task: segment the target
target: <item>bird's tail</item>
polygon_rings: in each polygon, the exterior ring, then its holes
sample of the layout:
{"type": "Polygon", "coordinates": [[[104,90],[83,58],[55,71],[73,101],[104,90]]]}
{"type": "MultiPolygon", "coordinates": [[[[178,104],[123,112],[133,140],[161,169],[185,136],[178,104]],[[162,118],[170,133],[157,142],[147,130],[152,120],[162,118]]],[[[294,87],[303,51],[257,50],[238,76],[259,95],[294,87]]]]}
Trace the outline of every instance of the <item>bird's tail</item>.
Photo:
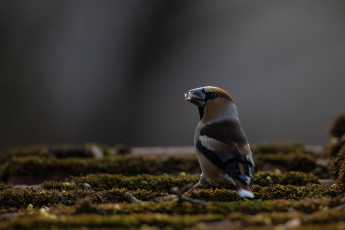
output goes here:
{"type": "Polygon", "coordinates": [[[243,183],[239,180],[234,178],[234,181],[238,190],[238,193],[240,197],[247,198],[254,198],[254,194],[253,193],[250,189],[249,186],[243,183]]]}

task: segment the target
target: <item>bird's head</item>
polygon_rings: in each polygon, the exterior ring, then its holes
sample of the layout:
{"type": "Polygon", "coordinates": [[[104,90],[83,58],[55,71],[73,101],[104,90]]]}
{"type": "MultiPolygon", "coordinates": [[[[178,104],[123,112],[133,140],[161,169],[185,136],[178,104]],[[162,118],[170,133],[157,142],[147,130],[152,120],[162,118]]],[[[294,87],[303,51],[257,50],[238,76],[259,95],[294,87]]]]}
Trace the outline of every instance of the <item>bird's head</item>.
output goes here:
{"type": "Polygon", "coordinates": [[[188,90],[185,94],[185,100],[190,102],[198,106],[200,115],[200,119],[204,117],[210,119],[222,114],[228,110],[230,105],[234,105],[234,101],[232,97],[224,90],[220,88],[211,86],[207,86],[188,90]]]}

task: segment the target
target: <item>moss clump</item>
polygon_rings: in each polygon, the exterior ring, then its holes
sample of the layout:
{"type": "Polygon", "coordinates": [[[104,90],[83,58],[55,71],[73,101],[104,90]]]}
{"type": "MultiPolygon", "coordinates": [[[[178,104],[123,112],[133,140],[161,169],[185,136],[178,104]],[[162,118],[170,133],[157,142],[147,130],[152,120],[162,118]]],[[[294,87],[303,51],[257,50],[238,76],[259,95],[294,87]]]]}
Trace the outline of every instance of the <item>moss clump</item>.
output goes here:
{"type": "MultiPolygon", "coordinates": [[[[337,186],[333,186],[312,184],[309,184],[305,186],[282,185],[278,185],[262,187],[257,185],[254,185],[251,187],[256,199],[270,200],[279,199],[287,199],[300,200],[306,198],[310,198],[324,196],[329,196],[334,197],[342,193],[337,186]]],[[[198,192],[191,195],[192,197],[204,200],[221,201],[234,201],[240,199],[235,190],[219,189],[200,189],[198,192]]]]}
{"type": "Polygon", "coordinates": [[[344,133],[345,135],[345,114],[342,114],[335,118],[330,127],[330,128],[329,132],[332,137],[335,137],[340,138],[344,133]]]}
{"type": "Polygon", "coordinates": [[[342,163],[345,162],[345,146],[341,148],[341,149],[338,153],[336,157],[331,159],[330,165],[329,167],[329,171],[332,177],[335,178],[335,179],[339,177],[339,174],[342,163]]]}
{"type": "Polygon", "coordinates": [[[44,145],[33,145],[35,146],[20,147],[12,148],[8,150],[1,156],[0,163],[2,164],[7,161],[15,157],[35,156],[42,157],[47,157],[50,155],[50,151],[48,146],[44,145]]]}
{"type": "MultiPolygon", "coordinates": [[[[90,158],[90,153],[86,154],[90,150],[92,145],[85,144],[81,152],[85,151],[85,153],[81,158],[72,147],[60,146],[58,147],[36,146],[24,148],[11,149],[0,162],[0,180],[11,183],[27,183],[36,184],[52,178],[56,180],[60,180],[70,176],[75,176],[86,175],[92,173],[107,173],[116,174],[121,173],[125,175],[149,174],[178,173],[182,172],[195,173],[200,173],[199,163],[196,156],[179,156],[158,158],[154,157],[126,155],[127,156],[111,156],[111,153],[106,154],[108,148],[100,145],[106,157],[102,158],[90,158]],[[75,157],[62,157],[66,155],[75,157]]],[[[274,153],[260,153],[254,154],[254,160],[256,164],[256,169],[260,171],[263,167],[267,172],[267,165],[269,165],[268,171],[276,168],[280,168],[285,171],[297,171],[310,172],[316,167],[316,159],[311,154],[303,152],[303,146],[296,144],[295,145],[273,146],[257,147],[261,151],[269,151],[274,153]],[[294,153],[289,151],[295,150],[294,153]]]]}
{"type": "Polygon", "coordinates": [[[340,163],[339,161],[339,172],[338,174],[337,183],[341,191],[345,191],[345,158],[344,160],[345,152],[345,147],[343,147],[343,159],[340,163]]]}
{"type": "Polygon", "coordinates": [[[30,187],[26,186],[12,186],[0,181],[0,229],[111,229],[115,228],[126,229],[253,229],[290,229],[289,222],[298,220],[297,229],[344,229],[345,209],[345,164],[343,158],[336,159],[338,170],[337,185],[320,185],[317,177],[307,172],[314,167],[315,159],[302,149],[289,147],[261,150],[266,152],[255,154],[259,168],[265,164],[284,167],[289,172],[283,173],[278,170],[267,172],[256,172],[251,189],[255,195],[255,199],[244,199],[239,197],[234,186],[211,181],[199,187],[195,194],[185,195],[201,200],[205,207],[185,201],[179,201],[172,193],[170,189],[196,183],[199,179],[199,175],[191,175],[187,173],[200,173],[199,165],[195,156],[191,157],[182,156],[161,158],[137,156],[114,156],[114,148],[105,158],[71,157],[59,155],[46,154],[38,148],[25,153],[21,150],[12,154],[0,163],[0,177],[9,182],[20,177],[25,184],[28,178],[57,179],[57,174],[69,178],[60,182],[46,181],[42,184],[30,187]],[[132,202],[128,198],[128,193],[134,196],[137,202],[132,202]],[[293,168],[300,171],[291,171],[293,168]]]}
{"type": "Polygon", "coordinates": [[[35,210],[27,211],[30,215],[23,215],[15,220],[11,219],[6,219],[0,223],[0,229],[13,229],[45,228],[53,224],[60,228],[76,228],[82,226],[90,228],[111,227],[116,227],[136,229],[142,227],[143,224],[153,227],[169,227],[175,229],[187,228],[191,227],[199,229],[198,223],[205,222],[202,226],[211,227],[213,222],[209,221],[221,221],[228,220],[237,224],[232,228],[251,229],[250,227],[260,228],[260,226],[269,227],[273,227],[279,224],[284,224],[288,221],[297,218],[301,220],[301,226],[308,226],[318,224],[333,224],[345,217],[345,211],[338,209],[339,205],[344,205],[345,199],[339,196],[334,198],[310,199],[306,199],[298,201],[290,200],[239,200],[232,202],[209,202],[204,209],[197,205],[185,202],[180,203],[172,200],[161,202],[104,204],[87,203],[85,210],[80,212],[85,214],[78,213],[78,208],[85,205],[85,201],[69,207],[59,205],[48,210],[35,210]],[[103,215],[99,215],[98,210],[102,210],[103,215]],[[185,217],[190,218],[190,222],[186,221],[185,217]],[[122,218],[114,220],[114,216],[122,218]],[[36,221],[28,221],[29,217],[36,221]],[[170,217],[170,221],[167,221],[166,217],[170,217]],[[92,210],[88,211],[91,204],[92,210]],[[150,220],[155,216],[155,221],[150,220]],[[83,222],[80,218],[84,218],[83,222]],[[142,221],[146,218],[146,222],[142,221]],[[174,221],[175,224],[170,223],[174,221]]]}
{"type": "Polygon", "coordinates": [[[196,226],[199,222],[203,221],[207,222],[225,219],[223,215],[216,214],[210,215],[170,215],[155,213],[148,214],[118,215],[109,215],[103,216],[99,215],[85,214],[70,216],[57,217],[53,215],[49,217],[41,214],[36,214],[29,217],[25,217],[21,218],[21,221],[13,220],[8,220],[0,223],[0,229],[50,229],[53,224],[58,228],[68,229],[71,228],[77,228],[81,226],[85,228],[99,229],[100,228],[140,228],[143,226],[148,228],[151,226],[158,228],[170,227],[172,229],[179,229],[196,226]]]}
{"type": "Polygon", "coordinates": [[[122,155],[129,154],[131,152],[131,148],[128,146],[124,144],[116,144],[118,145],[114,145],[116,146],[114,147],[117,153],[117,154],[122,155]]]}
{"type": "Polygon", "coordinates": [[[279,170],[275,170],[274,172],[259,172],[255,174],[255,180],[254,184],[256,184],[262,186],[266,186],[275,184],[288,185],[295,185],[300,186],[310,184],[319,184],[319,178],[310,173],[296,172],[290,172],[282,174],[279,170]]]}
{"type": "MultiPolygon", "coordinates": [[[[238,221],[241,223],[241,227],[246,227],[253,226],[257,227],[262,226],[270,227],[274,227],[274,229],[306,229],[305,226],[312,226],[318,224],[323,224],[327,223],[332,224],[341,221],[345,218],[345,211],[329,210],[331,211],[319,211],[309,215],[305,215],[300,213],[288,213],[290,212],[282,213],[262,213],[254,215],[248,215],[240,213],[233,213],[229,215],[229,219],[238,221]],[[284,226],[283,224],[292,219],[300,219],[299,226],[302,228],[295,228],[284,226]],[[274,226],[279,225],[281,226],[274,226]]],[[[309,229],[314,229],[313,227],[309,229]]]]}
{"type": "MultiPolygon", "coordinates": [[[[24,189],[11,188],[0,191],[0,208],[8,208],[12,207],[19,208],[24,208],[31,204],[35,207],[41,207],[42,205],[49,206],[56,204],[73,205],[79,199],[87,197],[94,202],[99,202],[99,195],[103,200],[105,202],[121,202],[127,200],[125,194],[130,190],[124,189],[112,189],[104,191],[97,193],[93,191],[87,189],[81,190],[79,189],[67,191],[47,190],[24,189]]],[[[135,191],[131,191],[132,194],[139,199],[146,201],[155,199],[156,197],[168,194],[164,192],[155,192],[147,190],[137,190],[135,191]]]]}
{"type": "MultiPolygon", "coordinates": [[[[93,147],[96,146],[101,152],[101,156],[109,156],[112,151],[112,148],[98,143],[87,143],[80,145],[62,144],[49,146],[47,145],[38,145],[23,147],[19,147],[8,149],[2,158],[1,158],[0,162],[4,162],[12,158],[18,157],[31,156],[41,157],[64,158],[72,158],[70,157],[79,158],[91,158],[96,157],[97,153],[94,153],[93,147]]],[[[126,148],[129,149],[129,147],[126,148]]]]}
{"type": "Polygon", "coordinates": [[[269,200],[272,199],[288,199],[299,200],[305,198],[310,198],[323,196],[327,196],[334,197],[342,193],[337,186],[322,185],[314,184],[309,184],[305,186],[282,185],[278,185],[262,187],[254,185],[252,189],[257,199],[269,200]]]}
{"type": "Polygon", "coordinates": [[[326,150],[326,154],[325,154],[327,158],[332,158],[336,157],[340,150],[343,144],[338,141],[339,140],[333,139],[332,143],[327,146],[326,150]]]}
{"type": "Polygon", "coordinates": [[[327,147],[326,151],[326,155],[330,158],[336,157],[342,146],[344,145],[345,141],[344,136],[345,138],[345,114],[341,114],[343,115],[339,115],[331,124],[329,132],[331,137],[332,137],[330,145],[327,147]]]}
{"type": "Polygon", "coordinates": [[[306,224],[322,224],[335,222],[342,221],[345,219],[345,212],[344,210],[338,211],[340,210],[330,210],[326,211],[322,211],[314,213],[307,217],[304,217],[303,219],[303,223],[306,224]]]}
{"type": "Polygon", "coordinates": [[[83,198],[85,199],[78,200],[76,205],[75,208],[75,212],[76,214],[80,214],[87,213],[104,215],[106,214],[105,210],[99,207],[95,204],[89,199],[87,198],[83,198]]]}
{"type": "Polygon", "coordinates": [[[311,213],[327,207],[328,208],[332,208],[344,203],[345,199],[339,196],[334,198],[324,198],[320,199],[310,198],[306,198],[302,200],[287,200],[283,199],[273,200],[238,200],[230,202],[208,202],[205,209],[201,209],[200,206],[185,202],[180,204],[175,201],[167,201],[158,203],[156,202],[149,202],[141,204],[131,204],[125,203],[117,204],[115,209],[113,204],[100,205],[110,213],[114,211],[114,207],[116,213],[130,214],[131,213],[150,212],[171,213],[182,214],[187,213],[192,214],[215,213],[220,213],[225,215],[234,212],[242,212],[248,214],[256,214],[264,212],[286,212],[290,209],[307,213],[311,213]]]}
{"type": "Polygon", "coordinates": [[[50,145],[52,146],[44,145],[38,145],[19,147],[12,148],[6,151],[3,155],[0,160],[0,164],[5,162],[13,158],[20,157],[30,156],[39,157],[64,158],[100,158],[107,157],[115,155],[123,155],[131,152],[131,148],[124,144],[118,144],[113,147],[108,146],[98,143],[91,142],[78,145],[66,144],[50,145]]]}
{"type": "MultiPolygon", "coordinates": [[[[200,176],[193,176],[189,174],[180,174],[179,176],[169,175],[152,175],[144,174],[133,176],[125,176],[121,174],[90,174],[86,176],[74,177],[70,181],[62,182],[43,182],[42,187],[46,189],[71,190],[78,188],[84,188],[84,184],[87,183],[93,191],[100,191],[115,188],[126,188],[130,190],[142,189],[154,191],[168,191],[173,187],[182,187],[188,184],[194,184],[198,182],[200,176]]],[[[306,185],[310,183],[319,184],[318,178],[310,173],[296,172],[281,173],[279,170],[272,172],[259,172],[254,175],[255,179],[253,183],[262,186],[277,184],[286,185],[298,185],[296,186],[306,185]]],[[[232,184],[226,184],[211,181],[203,185],[199,188],[217,188],[236,189],[232,184]]]]}
{"type": "Polygon", "coordinates": [[[286,153],[284,154],[291,153],[303,153],[305,152],[305,148],[303,144],[299,143],[271,143],[267,144],[263,144],[252,147],[254,153],[257,154],[276,153],[286,153]]]}
{"type": "Polygon", "coordinates": [[[254,155],[254,161],[258,169],[263,168],[265,164],[269,163],[273,165],[280,166],[285,169],[287,170],[294,171],[311,172],[316,166],[316,159],[312,154],[306,153],[297,153],[293,152],[288,154],[284,153],[264,154],[260,154],[254,155]]]}
{"type": "MultiPolygon", "coordinates": [[[[71,180],[71,183],[75,184],[78,188],[82,187],[84,183],[88,183],[91,187],[92,190],[99,191],[115,188],[126,188],[129,190],[144,189],[154,191],[169,191],[173,187],[181,187],[186,185],[190,183],[197,183],[199,179],[199,176],[183,175],[178,176],[170,175],[152,175],[144,174],[133,176],[125,176],[121,174],[92,174],[80,177],[76,177],[71,180]]],[[[66,189],[65,183],[57,182],[46,182],[41,185],[46,189],[60,189],[58,190],[66,189]]]]}
{"type": "Polygon", "coordinates": [[[0,182],[0,190],[2,190],[10,187],[10,186],[4,183],[5,182],[0,182]]]}
{"type": "MultiPolygon", "coordinates": [[[[92,173],[104,173],[117,174],[121,173],[125,175],[151,174],[154,175],[166,173],[171,173],[176,174],[181,172],[200,173],[199,163],[195,156],[181,157],[168,157],[160,158],[140,156],[123,156],[109,157],[100,159],[76,158],[62,158],[60,159],[48,157],[38,157],[34,156],[18,157],[12,158],[0,165],[0,180],[4,181],[8,181],[12,183],[18,183],[12,179],[21,177],[23,182],[20,183],[30,183],[28,179],[33,179],[36,184],[51,178],[62,179],[68,176],[73,176],[86,175],[92,173]]],[[[316,158],[306,153],[297,153],[283,154],[279,153],[277,154],[267,154],[254,156],[257,167],[259,170],[264,164],[269,163],[283,167],[287,170],[292,171],[298,171],[310,172],[315,168],[316,162],[316,158]]]]}
{"type": "Polygon", "coordinates": [[[26,177],[31,176],[42,181],[51,178],[53,175],[63,177],[79,175],[86,175],[90,173],[109,173],[113,174],[118,173],[122,173],[126,175],[135,175],[144,173],[149,174],[178,173],[182,171],[195,172],[199,173],[200,171],[198,162],[196,157],[170,157],[160,158],[140,156],[124,156],[110,157],[99,159],[75,158],[62,158],[62,159],[29,156],[25,157],[16,157],[9,160],[0,166],[0,178],[2,181],[6,181],[13,176],[21,176],[26,177]]]}
{"type": "Polygon", "coordinates": [[[116,214],[149,213],[176,214],[220,214],[227,215],[234,212],[240,212],[248,214],[257,214],[265,212],[267,213],[280,212],[297,211],[305,213],[311,213],[322,210],[328,210],[338,206],[344,204],[345,200],[342,196],[338,196],[333,198],[328,197],[322,198],[307,198],[300,200],[287,200],[283,199],[273,200],[244,200],[240,199],[235,201],[227,202],[207,202],[206,207],[202,208],[198,205],[187,202],[179,202],[175,200],[162,201],[160,202],[149,201],[141,203],[133,203],[127,202],[115,203],[97,204],[87,199],[78,200],[75,205],[69,206],[58,205],[50,208],[50,213],[57,215],[67,215],[80,214],[79,208],[86,205],[85,210],[89,210],[91,205],[91,211],[80,211],[84,213],[93,213],[100,214],[98,210],[107,215],[116,214]]]}
{"type": "MultiPolygon", "coordinates": [[[[169,193],[162,191],[155,191],[142,189],[130,190],[123,188],[116,188],[97,192],[87,189],[61,190],[63,191],[40,189],[42,190],[28,189],[22,189],[10,188],[0,191],[0,201],[2,208],[16,207],[17,208],[24,208],[31,204],[35,207],[39,207],[43,205],[50,206],[50,205],[59,204],[71,205],[75,204],[76,200],[87,197],[94,202],[100,202],[99,196],[103,202],[108,203],[127,201],[126,192],[130,191],[137,199],[145,201],[152,200],[161,196],[167,195],[169,193]]],[[[262,187],[257,185],[253,185],[252,189],[255,195],[255,199],[271,200],[280,199],[288,199],[299,200],[305,198],[310,198],[324,196],[334,197],[343,192],[336,186],[332,186],[312,184],[305,185],[307,186],[278,185],[262,187]]],[[[236,190],[221,188],[217,188],[213,189],[199,189],[197,193],[191,195],[192,197],[208,201],[235,201],[240,199],[236,190]]]]}
{"type": "Polygon", "coordinates": [[[0,191],[0,204],[2,208],[10,208],[8,207],[22,208],[27,207],[30,203],[35,207],[40,207],[43,205],[49,206],[53,204],[59,204],[57,203],[66,204],[74,204],[77,198],[82,198],[88,196],[93,196],[93,192],[85,190],[75,191],[61,191],[63,192],[56,191],[42,190],[26,189],[22,189],[11,188],[0,191]]]}

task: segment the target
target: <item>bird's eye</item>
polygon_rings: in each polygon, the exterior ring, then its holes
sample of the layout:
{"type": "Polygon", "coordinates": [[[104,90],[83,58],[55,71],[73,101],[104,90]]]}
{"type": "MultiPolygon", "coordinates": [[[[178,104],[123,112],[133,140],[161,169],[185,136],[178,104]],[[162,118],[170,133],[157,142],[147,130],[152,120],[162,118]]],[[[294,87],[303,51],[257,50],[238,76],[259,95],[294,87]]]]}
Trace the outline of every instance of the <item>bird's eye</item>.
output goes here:
{"type": "Polygon", "coordinates": [[[214,99],[218,97],[218,94],[214,92],[212,92],[210,96],[211,96],[212,99],[214,99]]]}

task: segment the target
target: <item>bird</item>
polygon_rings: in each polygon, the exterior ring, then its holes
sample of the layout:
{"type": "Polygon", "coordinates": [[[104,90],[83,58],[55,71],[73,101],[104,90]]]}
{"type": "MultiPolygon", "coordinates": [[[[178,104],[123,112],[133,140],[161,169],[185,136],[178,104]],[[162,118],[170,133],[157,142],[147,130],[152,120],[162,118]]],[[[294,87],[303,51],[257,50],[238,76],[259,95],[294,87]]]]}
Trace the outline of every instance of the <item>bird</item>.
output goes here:
{"type": "Polygon", "coordinates": [[[213,86],[206,86],[188,90],[185,94],[185,100],[197,106],[199,111],[200,120],[195,131],[194,142],[196,149],[197,157],[202,171],[199,182],[189,189],[188,193],[194,192],[197,187],[211,180],[223,183],[234,184],[240,197],[249,198],[254,198],[254,195],[249,186],[253,177],[255,165],[253,159],[251,149],[246,136],[239,121],[237,107],[233,98],[223,89],[213,86]]]}

